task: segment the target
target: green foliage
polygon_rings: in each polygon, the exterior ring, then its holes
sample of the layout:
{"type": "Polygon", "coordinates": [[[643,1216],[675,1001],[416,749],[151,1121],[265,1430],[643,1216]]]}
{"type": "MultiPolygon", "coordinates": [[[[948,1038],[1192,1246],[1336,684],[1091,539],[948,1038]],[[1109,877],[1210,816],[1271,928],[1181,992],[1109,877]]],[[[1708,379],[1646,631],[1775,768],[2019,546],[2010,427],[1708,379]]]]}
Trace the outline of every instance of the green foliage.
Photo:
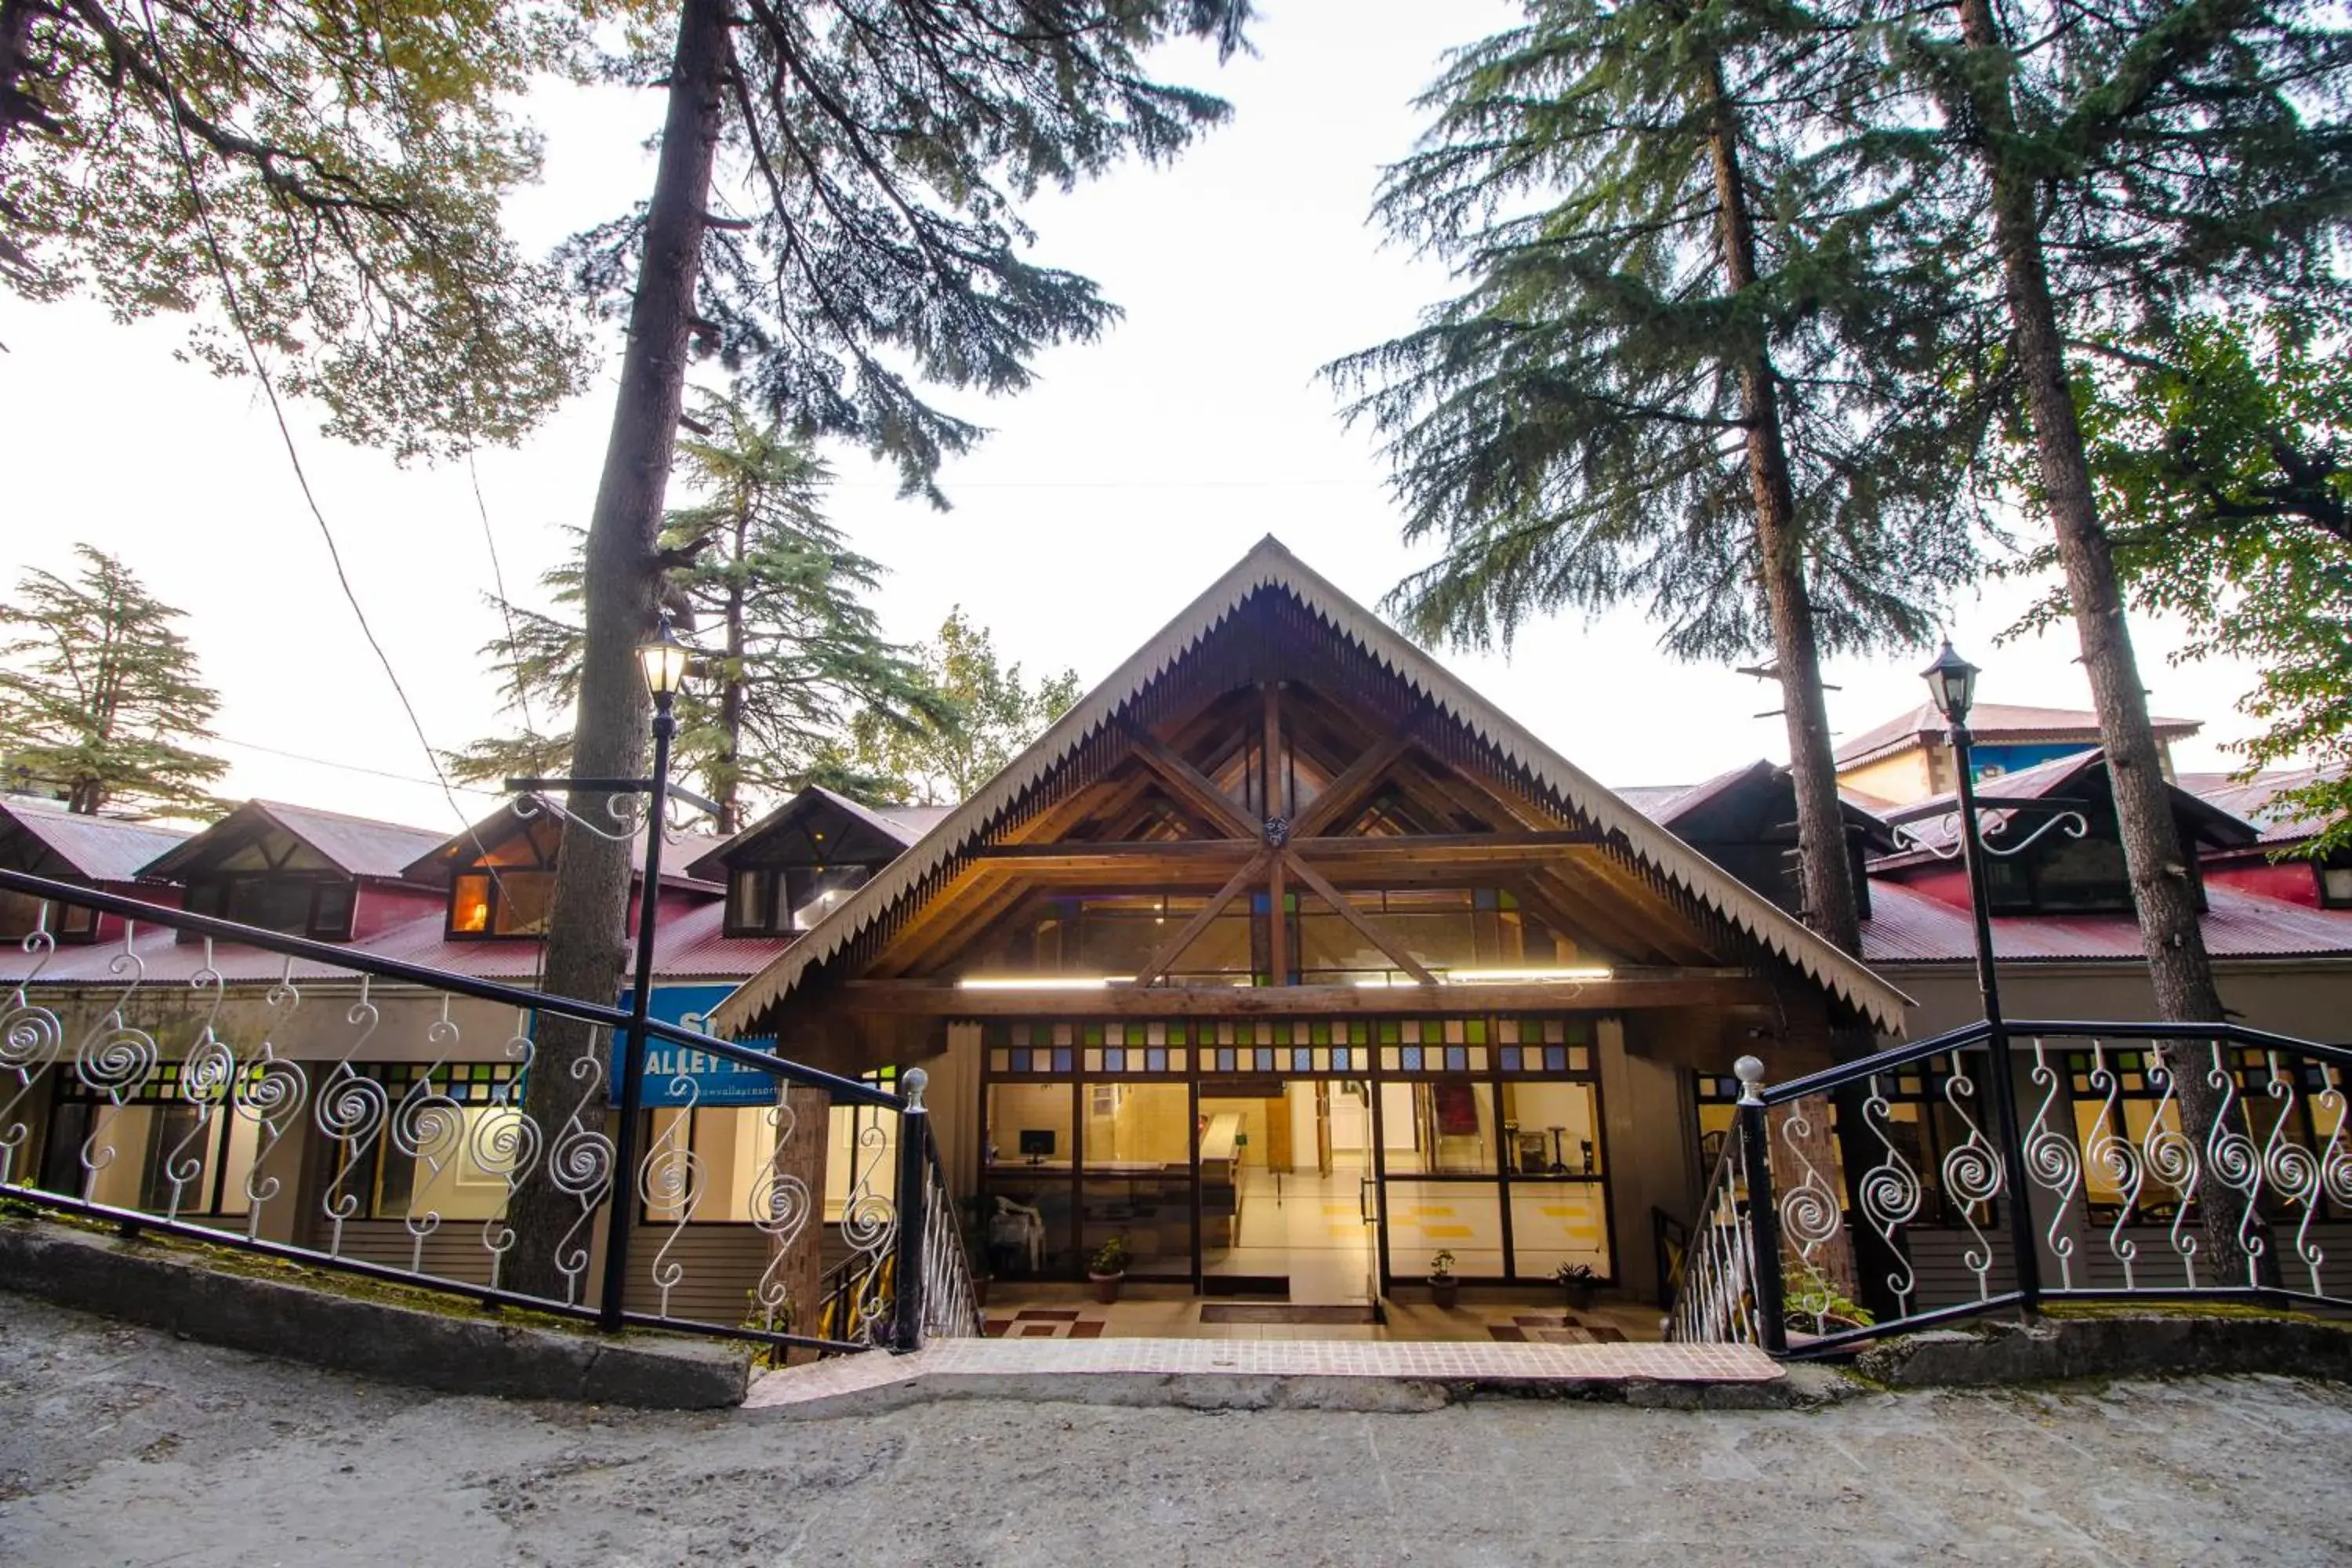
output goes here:
{"type": "MultiPolygon", "coordinates": [[[[2257,683],[2240,706],[2268,727],[2239,748],[2252,768],[2314,758],[2320,773],[2310,784],[2284,793],[2281,803],[2328,825],[2309,854],[2352,843],[2352,368],[2337,334],[2320,334],[2294,317],[2184,319],[2158,342],[2107,344],[2077,385],[2087,454],[2113,546],[2116,573],[2136,608],[2179,616],[2191,634],[2180,658],[2231,655],[2254,667],[2257,683]]],[[[2070,610],[2062,588],[2044,597],[2013,632],[2047,623],[2070,610]]],[[[2039,574],[2054,563],[2055,549],[2042,547],[2016,570],[2039,574]]]]}
{"type": "Polygon", "coordinates": [[[1456,1257],[1450,1249],[1440,1249],[1430,1258],[1429,1278],[1433,1283],[1453,1279],[1456,1257]]]}
{"type": "MultiPolygon", "coordinates": [[[[1213,96],[1150,80],[1141,58],[1157,42],[1186,35],[1213,38],[1223,54],[1242,47],[1249,0],[835,0],[819,7],[751,0],[735,20],[719,153],[744,178],[714,204],[725,222],[704,240],[699,340],[799,441],[837,436],[896,464],[904,489],[944,504],[932,480],[943,458],[970,449],[982,427],[928,401],[917,383],[1002,395],[1027,386],[1033,356],[1057,342],[1093,341],[1118,314],[1087,279],[1027,259],[1034,237],[1018,208],[1042,186],[1066,189],[1131,155],[1161,163],[1229,112],[1213,96]]],[[[646,208],[576,237],[565,254],[579,284],[614,318],[626,316],[642,247],[646,208]]],[[[638,80],[667,75],[667,55],[650,39],[628,63],[638,80]]]]}
{"type": "Polygon", "coordinates": [[[1953,426],[1984,416],[1900,378],[1916,357],[1891,333],[1857,353],[1844,329],[1864,332],[1893,307],[1871,243],[1873,218],[1901,197],[1866,177],[1829,191],[1811,174],[1797,103],[1868,73],[1787,13],[1685,7],[1661,0],[1529,0],[1528,24],[1458,51],[1422,102],[1436,118],[1413,157],[1388,172],[1375,214],[1391,235],[1450,264],[1465,287],[1412,333],[1336,363],[1326,374],[1357,396],[1349,412],[1386,437],[1409,541],[1437,540],[1444,556],[1402,586],[1394,600],[1416,632],[1471,646],[1506,643],[1528,619],[1570,605],[1591,612],[1634,601],[1664,624],[1664,646],[1683,658],[1746,655],[1768,644],[1739,374],[1761,355],[1778,393],[1818,640],[1832,652],[1920,641],[1939,590],[1972,570],[1968,496],[1948,462],[1953,426]],[[1736,288],[1726,266],[1712,138],[1734,142],[1756,230],[1757,280],[1736,288]]]}
{"type": "Polygon", "coordinates": [[[11,774],[65,792],[72,812],[140,810],[210,819],[225,809],[204,787],[226,773],[226,763],[185,743],[211,739],[207,725],[219,700],[199,679],[195,655],[172,624],[183,613],[150,595],[122,563],[86,544],[75,548],[83,568],[73,582],[36,569],[19,578],[16,603],[0,605],[0,626],[12,634],[0,649],[0,754],[11,774]]]}
{"type": "Polygon", "coordinates": [[[1117,1276],[1124,1273],[1130,1256],[1129,1246],[1125,1233],[1117,1233],[1108,1239],[1091,1255],[1088,1266],[1090,1272],[1097,1276],[1117,1276]]]}
{"type": "Polygon", "coordinates": [[[478,440],[512,440],[582,380],[582,324],[555,272],[522,259],[500,231],[499,202],[538,172],[539,144],[507,107],[540,73],[571,64],[600,0],[483,0],[296,7],[150,4],[148,0],[4,0],[0,16],[22,51],[0,50],[0,288],[36,300],[89,294],[124,320],[168,312],[191,318],[190,353],[220,374],[248,369],[224,299],[223,271],[241,316],[285,390],[323,402],[331,433],[408,454],[461,450],[478,440]]]}
{"type": "MultiPolygon", "coordinates": [[[[709,433],[678,442],[679,470],[703,499],[667,516],[664,534],[666,601],[710,652],[677,701],[678,766],[724,805],[746,789],[773,796],[818,782],[871,802],[891,799],[896,780],[860,771],[845,748],[853,717],[880,737],[949,723],[951,715],[901,650],[885,640],[866,599],[877,589],[881,567],[852,551],[820,510],[829,471],[813,454],[736,400],[710,397],[698,409],[694,424],[709,433]]],[[[515,637],[486,645],[527,724],[525,734],[480,741],[447,758],[454,778],[488,782],[523,772],[561,773],[569,765],[570,743],[535,728],[535,718],[559,722],[575,700],[584,633],[576,621],[584,566],[573,559],[542,575],[553,613],[499,604],[515,637]]]]}
{"type": "Polygon", "coordinates": [[[935,637],[912,650],[931,715],[910,725],[894,723],[884,714],[869,710],[856,719],[841,764],[848,772],[887,781],[892,799],[919,805],[950,804],[971,797],[1077,700],[1081,690],[1075,668],[1027,684],[1019,665],[1001,666],[989,631],[971,623],[959,606],[951,611],[935,637]]]}

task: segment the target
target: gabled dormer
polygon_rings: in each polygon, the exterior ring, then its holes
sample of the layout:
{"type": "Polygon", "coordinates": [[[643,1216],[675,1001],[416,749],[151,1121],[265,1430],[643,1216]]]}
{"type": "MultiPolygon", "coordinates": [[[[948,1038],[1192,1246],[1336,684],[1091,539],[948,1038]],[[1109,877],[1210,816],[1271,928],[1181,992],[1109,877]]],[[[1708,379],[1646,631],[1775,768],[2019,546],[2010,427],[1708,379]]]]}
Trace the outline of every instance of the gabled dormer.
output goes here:
{"type": "Polygon", "coordinates": [[[439,889],[409,878],[407,865],[442,837],[427,830],[274,802],[253,801],[142,867],[142,877],[182,884],[186,910],[286,934],[337,942],[368,935],[422,912],[439,899],[439,889]]]}
{"type": "Polygon", "coordinates": [[[687,874],[706,881],[723,881],[728,890],[724,931],[727,936],[773,936],[803,931],[915,841],[948,810],[944,807],[867,807],[828,789],[812,785],[742,833],[687,866],[687,874]]]}
{"type": "MultiPolygon", "coordinates": [[[[141,880],[142,868],[190,837],[188,830],[98,816],[77,815],[46,802],[13,799],[0,802],[0,868],[163,903],[176,902],[173,890],[141,880]]],[[[120,934],[120,921],[85,906],[47,900],[0,890],[0,940],[16,941],[37,928],[46,930],[60,942],[89,942],[120,934]]]]}
{"type": "MultiPolygon", "coordinates": [[[[1986,829],[1988,896],[1991,912],[2003,915],[2129,914],[2134,905],[2105,752],[2095,750],[1979,783],[1986,829]],[[2002,802],[2032,803],[2014,809],[2002,802]]],[[[1956,799],[1947,794],[1888,813],[1891,823],[1930,847],[1908,849],[1874,863],[1873,873],[1906,881],[1921,892],[1960,906],[1968,902],[1965,875],[1958,860],[1938,856],[1957,845],[1956,799]]],[[[2176,785],[2167,784],[2178,829],[2188,852],[2188,871],[2200,909],[2205,904],[2199,851],[2249,845],[2259,836],[2255,826],[2176,785]]]]}
{"type": "MultiPolygon", "coordinates": [[[[1803,917],[1794,786],[1789,768],[1760,760],[1696,785],[1631,788],[1619,793],[1637,808],[1742,882],[1791,914],[1803,917]]],[[[1865,868],[1872,858],[1892,852],[1897,846],[1885,821],[1848,797],[1839,803],[1860,917],[1869,918],[1869,891],[1865,868]]]]}
{"type": "MultiPolygon", "coordinates": [[[[553,901],[556,871],[563,830],[562,809],[553,800],[526,795],[520,807],[505,806],[436,845],[404,868],[410,880],[439,889],[446,935],[454,941],[535,941],[544,937],[553,901]]],[[[676,858],[663,872],[664,908],[707,905],[718,886],[688,870],[675,870],[677,861],[693,858],[711,841],[706,837],[688,835],[671,853],[676,858]]],[[[628,851],[633,884],[639,881],[645,851],[642,829],[628,851]]]]}

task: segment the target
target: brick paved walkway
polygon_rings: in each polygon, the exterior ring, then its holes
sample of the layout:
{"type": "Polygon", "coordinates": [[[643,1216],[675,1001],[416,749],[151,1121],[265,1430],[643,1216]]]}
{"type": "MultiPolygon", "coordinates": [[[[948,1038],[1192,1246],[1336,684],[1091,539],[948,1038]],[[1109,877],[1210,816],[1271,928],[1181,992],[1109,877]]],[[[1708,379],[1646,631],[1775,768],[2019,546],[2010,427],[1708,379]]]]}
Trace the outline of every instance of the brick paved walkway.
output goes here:
{"type": "Polygon", "coordinates": [[[1116,1339],[958,1339],[939,1341],[911,1356],[876,1352],[769,1373],[753,1384],[746,1408],[801,1405],[937,1375],[1029,1380],[1042,1375],[1138,1374],[1181,1377],[1341,1377],[1403,1382],[1580,1383],[1605,1382],[1767,1383],[1781,1376],[1780,1366],[1753,1347],[1692,1344],[1630,1343],[1587,1344],[1278,1340],[1116,1339]]]}

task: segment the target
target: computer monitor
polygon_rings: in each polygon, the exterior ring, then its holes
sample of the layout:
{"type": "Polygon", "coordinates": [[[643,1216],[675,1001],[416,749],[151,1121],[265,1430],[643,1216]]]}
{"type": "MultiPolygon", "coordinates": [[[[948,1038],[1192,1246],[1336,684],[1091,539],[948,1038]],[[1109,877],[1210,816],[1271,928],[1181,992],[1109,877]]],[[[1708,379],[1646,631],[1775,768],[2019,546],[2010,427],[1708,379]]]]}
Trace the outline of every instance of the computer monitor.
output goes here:
{"type": "Polygon", "coordinates": [[[1018,1133],[1019,1152],[1034,1163],[1055,1155],[1056,1139],[1055,1131],[1051,1129],[1023,1129],[1018,1133]]]}

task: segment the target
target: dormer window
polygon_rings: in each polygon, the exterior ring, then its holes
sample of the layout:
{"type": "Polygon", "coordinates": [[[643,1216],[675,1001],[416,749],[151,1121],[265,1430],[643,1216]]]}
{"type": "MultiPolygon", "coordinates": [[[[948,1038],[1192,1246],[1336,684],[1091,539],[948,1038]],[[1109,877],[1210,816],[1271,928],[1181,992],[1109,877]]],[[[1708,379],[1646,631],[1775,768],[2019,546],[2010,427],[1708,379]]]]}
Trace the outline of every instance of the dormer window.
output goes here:
{"type": "Polygon", "coordinates": [[[725,927],[729,935],[775,935],[807,930],[872,875],[870,867],[783,866],[754,866],[736,869],[730,879],[725,927]]]}
{"type": "MultiPolygon", "coordinates": [[[[2123,847],[2116,838],[2101,834],[2100,828],[2112,824],[2095,824],[2090,833],[2077,840],[2057,829],[2017,858],[1987,857],[1987,881],[1991,909],[2003,913],[2130,913],[2133,906],[2123,847]]],[[[2040,819],[2029,818],[2023,825],[2027,832],[2040,825],[2040,819]]]]}
{"type": "Polygon", "coordinates": [[[2352,908],[2352,853],[2339,852],[2315,866],[2321,908],[2352,908]]]}
{"type": "Polygon", "coordinates": [[[556,854],[561,829],[553,820],[544,817],[533,818],[526,828],[454,863],[446,930],[451,937],[472,939],[528,938],[545,934],[553,900],[556,854]]]}
{"type": "Polygon", "coordinates": [[[357,885],[350,879],[303,873],[252,872],[198,876],[190,881],[184,906],[191,911],[277,932],[324,941],[348,941],[352,935],[357,885]]]}

